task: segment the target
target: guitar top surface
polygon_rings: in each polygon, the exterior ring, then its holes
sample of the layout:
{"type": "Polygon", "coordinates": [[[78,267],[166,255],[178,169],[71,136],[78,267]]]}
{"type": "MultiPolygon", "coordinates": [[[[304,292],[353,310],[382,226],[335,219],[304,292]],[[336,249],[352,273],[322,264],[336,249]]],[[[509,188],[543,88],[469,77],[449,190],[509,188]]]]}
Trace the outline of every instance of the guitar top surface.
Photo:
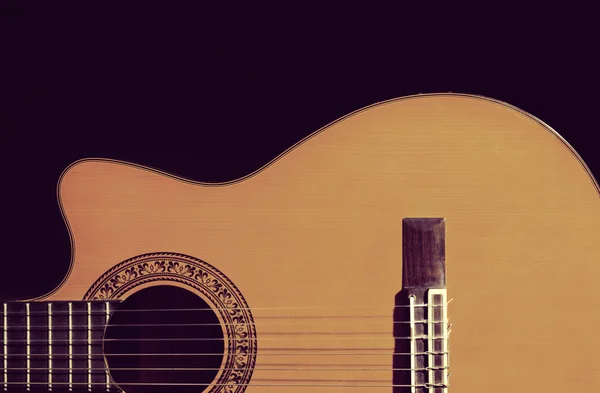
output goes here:
{"type": "MultiPolygon", "coordinates": [[[[402,219],[409,217],[437,217],[445,219],[445,280],[450,303],[446,311],[453,328],[449,341],[451,385],[440,392],[480,393],[589,391],[600,384],[600,341],[593,338],[593,327],[600,323],[600,257],[596,250],[599,238],[600,212],[598,184],[575,151],[540,120],[504,103],[480,97],[450,94],[412,96],[377,104],[344,117],[304,139],[264,167],[243,178],[220,184],[198,183],[134,164],[102,159],[82,159],[65,170],[58,186],[59,201],[72,241],[72,266],[64,282],[54,292],[34,301],[96,300],[125,299],[138,291],[162,283],[191,290],[216,309],[228,300],[211,300],[199,271],[227,287],[240,304],[246,304],[254,323],[257,349],[252,377],[239,392],[357,392],[392,391],[395,299],[402,287],[402,219]],[[154,269],[164,269],[152,279],[138,281],[154,269]],[[318,385],[308,390],[299,380],[318,385]],[[344,381],[359,386],[342,386],[344,381]]],[[[227,318],[217,312],[221,324],[227,318]]]]}

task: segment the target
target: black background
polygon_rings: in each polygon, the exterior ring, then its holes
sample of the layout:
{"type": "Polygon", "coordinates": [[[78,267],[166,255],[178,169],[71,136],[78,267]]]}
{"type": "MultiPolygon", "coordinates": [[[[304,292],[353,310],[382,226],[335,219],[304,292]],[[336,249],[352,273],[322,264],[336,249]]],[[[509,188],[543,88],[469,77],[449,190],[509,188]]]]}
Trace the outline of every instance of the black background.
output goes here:
{"type": "MultiPolygon", "coordinates": [[[[596,143],[598,102],[593,93],[598,89],[595,22],[583,20],[584,10],[573,18],[526,16],[519,23],[503,18],[492,24],[494,10],[459,21],[429,14],[381,12],[386,21],[360,13],[351,20],[332,12],[317,22],[281,9],[277,17],[257,19],[240,9],[235,15],[198,9],[163,10],[121,6],[117,9],[98,10],[63,8],[27,11],[5,8],[2,15],[0,92],[3,214],[0,294],[2,299],[20,299],[42,295],[60,283],[69,266],[70,248],[68,235],[56,202],[56,183],[65,166],[83,157],[104,157],[134,162],[203,182],[232,180],[256,170],[298,140],[337,118],[369,104],[394,97],[431,92],[457,92],[484,95],[511,103],[548,123],[573,145],[597,177],[600,167],[596,143]]],[[[304,14],[320,14],[322,10],[304,14]]]]}

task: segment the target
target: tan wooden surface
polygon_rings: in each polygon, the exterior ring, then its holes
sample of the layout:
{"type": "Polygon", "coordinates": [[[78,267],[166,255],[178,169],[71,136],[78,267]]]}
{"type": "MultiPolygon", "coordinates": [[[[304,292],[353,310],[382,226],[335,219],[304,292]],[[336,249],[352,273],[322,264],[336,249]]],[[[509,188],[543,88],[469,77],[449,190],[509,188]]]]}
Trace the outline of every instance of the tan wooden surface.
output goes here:
{"type": "MultiPolygon", "coordinates": [[[[448,311],[453,330],[450,340],[451,393],[478,393],[594,391],[600,384],[600,345],[595,328],[600,325],[599,191],[592,177],[572,150],[551,130],[528,115],[502,103],[470,96],[432,95],[394,100],[357,112],[317,132],[261,170],[244,179],[221,185],[199,184],[142,167],[109,160],[84,160],[68,168],[59,186],[60,201],[71,232],[74,249],[72,270],[63,285],[46,299],[80,299],[97,278],[116,263],[147,252],[177,252],[197,257],[217,267],[235,283],[252,308],[257,328],[259,352],[252,383],[269,384],[290,381],[370,381],[374,384],[391,384],[393,296],[401,289],[401,227],[403,217],[446,217],[448,295],[453,299],[448,311]],[[350,366],[387,369],[366,371],[348,370],[260,370],[278,364],[346,368],[350,366]],[[353,349],[338,357],[315,354],[316,349],[353,349]],[[360,351],[380,353],[372,356],[355,356],[360,351]],[[294,354],[274,356],[272,349],[294,354]]],[[[391,388],[248,387],[247,392],[390,392],[391,388]]]]}

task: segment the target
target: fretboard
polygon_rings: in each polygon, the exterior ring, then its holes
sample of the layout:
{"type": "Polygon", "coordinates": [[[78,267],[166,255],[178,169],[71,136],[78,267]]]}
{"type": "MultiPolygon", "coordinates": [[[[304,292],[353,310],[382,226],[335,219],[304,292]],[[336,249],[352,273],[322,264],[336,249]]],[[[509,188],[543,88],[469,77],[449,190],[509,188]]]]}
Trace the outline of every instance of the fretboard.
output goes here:
{"type": "Polygon", "coordinates": [[[4,391],[50,391],[54,392],[83,391],[91,392],[100,391],[119,391],[110,378],[105,366],[102,341],[107,321],[119,302],[94,301],[90,302],[75,301],[71,302],[11,302],[3,304],[0,321],[2,330],[1,339],[1,355],[0,389],[4,391]]]}

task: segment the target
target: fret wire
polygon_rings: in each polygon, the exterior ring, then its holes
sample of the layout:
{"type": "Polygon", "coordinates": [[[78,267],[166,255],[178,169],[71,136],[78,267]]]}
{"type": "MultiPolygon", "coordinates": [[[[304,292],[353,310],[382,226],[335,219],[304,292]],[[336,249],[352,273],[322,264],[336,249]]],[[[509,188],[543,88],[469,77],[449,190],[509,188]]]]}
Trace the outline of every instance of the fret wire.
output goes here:
{"type": "MultiPolygon", "coordinates": [[[[105,305],[105,318],[106,324],[108,327],[108,323],[110,314],[110,302],[106,302],[105,305]]],[[[106,385],[106,391],[110,391],[110,376],[108,371],[108,367],[106,367],[106,373],[105,377],[106,385]]]]}
{"type": "Polygon", "coordinates": [[[68,381],[69,391],[72,391],[73,387],[73,353],[72,342],[73,338],[72,333],[72,304],[70,301],[68,304],[68,323],[69,327],[68,342],[69,364],[69,374],[68,381]]]}
{"type": "Polygon", "coordinates": [[[48,361],[49,365],[48,374],[48,390],[52,392],[52,303],[48,303],[48,357],[49,357],[48,361]]]}
{"type": "Polygon", "coordinates": [[[87,356],[88,364],[88,391],[92,391],[92,374],[91,370],[92,366],[92,359],[91,354],[92,346],[91,315],[91,303],[87,301],[87,311],[88,309],[87,321],[88,327],[87,331],[88,337],[87,336],[88,345],[87,350],[88,348],[88,358],[87,356]]]}
{"type": "Polygon", "coordinates": [[[26,376],[26,389],[29,391],[31,388],[30,382],[31,374],[30,368],[31,366],[31,348],[30,327],[31,323],[30,322],[30,304],[25,302],[26,314],[26,365],[27,369],[26,376]]]}
{"type": "Polygon", "coordinates": [[[4,329],[3,333],[4,343],[4,357],[3,361],[4,365],[4,390],[7,391],[8,389],[8,332],[8,318],[7,303],[4,303],[3,306],[4,316],[3,321],[4,319],[4,329]]]}

